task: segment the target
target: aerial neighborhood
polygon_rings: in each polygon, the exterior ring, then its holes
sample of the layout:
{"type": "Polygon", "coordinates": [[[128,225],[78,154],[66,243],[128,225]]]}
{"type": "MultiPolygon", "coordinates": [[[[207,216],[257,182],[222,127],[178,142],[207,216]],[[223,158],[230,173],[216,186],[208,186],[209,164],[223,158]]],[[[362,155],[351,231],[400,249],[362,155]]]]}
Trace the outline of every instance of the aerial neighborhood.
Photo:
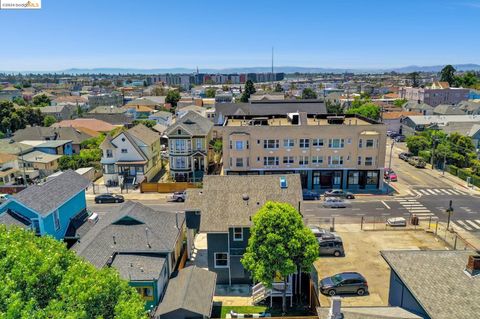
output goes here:
{"type": "MultiPolygon", "coordinates": [[[[0,26],[6,30],[11,17],[39,19],[57,17],[56,35],[43,25],[26,33],[30,45],[53,55],[21,62],[13,58],[14,52],[25,58],[24,49],[0,53],[0,318],[155,319],[276,318],[328,319],[480,319],[480,64],[453,64],[462,47],[434,66],[383,67],[408,61],[385,51],[377,67],[362,67],[357,60],[365,59],[367,66],[375,58],[350,51],[359,41],[345,35],[358,32],[351,10],[369,15],[382,10],[367,2],[368,12],[351,2],[343,26],[320,28],[309,12],[290,12],[293,20],[274,33],[265,25],[252,31],[253,14],[226,2],[223,14],[206,1],[199,4],[150,4],[152,12],[139,4],[120,8],[95,4],[104,18],[77,6],[36,0],[0,1],[0,26]],[[269,48],[265,65],[262,46],[278,37],[302,53],[301,43],[309,43],[296,23],[322,34],[320,40],[339,47],[318,55],[319,61],[333,61],[329,68],[277,66],[276,48],[269,48]],[[155,59],[174,67],[187,50],[190,68],[150,69],[152,51],[160,54],[155,59]],[[259,67],[220,68],[223,62],[237,59],[242,53],[263,64],[259,67]],[[240,19],[237,11],[243,12],[249,38],[238,32],[231,22],[240,19]],[[58,17],[68,6],[85,25],[58,17]],[[192,24],[193,11],[209,21],[210,31],[200,22],[192,24]],[[131,24],[120,27],[112,12],[129,18],[131,24]],[[171,20],[168,9],[183,13],[182,22],[171,20]],[[342,56],[353,65],[347,68],[334,67],[342,56]],[[113,65],[138,65],[136,69],[106,67],[111,59],[113,65]],[[198,35],[210,33],[209,49],[198,35]],[[159,38],[171,39],[168,47],[158,47],[159,38]],[[92,53],[80,48],[85,43],[99,51],[92,53]],[[161,23],[153,9],[165,15],[161,23]],[[50,43],[39,45],[39,37],[50,43]]],[[[377,15],[382,25],[405,42],[404,28],[417,35],[424,34],[377,15]]],[[[417,23],[428,15],[421,3],[414,10],[424,12],[422,17],[399,10],[398,20],[417,23]]],[[[339,12],[341,4],[325,4],[314,12],[339,12]]],[[[279,46],[279,60],[286,64],[286,48],[279,46]]],[[[476,4],[457,4],[466,8],[479,12],[476,4]]],[[[415,41],[419,47],[413,58],[429,45],[415,41]]],[[[450,27],[437,25],[439,32],[450,32],[450,27]]],[[[421,61],[436,61],[436,53],[421,61]]],[[[378,29],[377,39],[388,35],[378,29]]],[[[377,6],[393,7],[383,2],[377,6]]]]}

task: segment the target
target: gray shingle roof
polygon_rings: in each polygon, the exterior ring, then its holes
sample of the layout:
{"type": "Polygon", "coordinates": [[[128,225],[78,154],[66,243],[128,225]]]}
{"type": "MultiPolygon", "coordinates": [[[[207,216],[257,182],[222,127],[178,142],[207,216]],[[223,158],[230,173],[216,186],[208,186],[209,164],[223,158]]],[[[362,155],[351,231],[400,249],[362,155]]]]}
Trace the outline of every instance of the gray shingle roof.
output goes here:
{"type": "Polygon", "coordinates": [[[13,196],[15,200],[30,208],[44,216],[45,216],[61,206],[67,201],[90,185],[91,182],[86,178],[71,170],[67,170],[62,174],[53,179],[52,179],[41,185],[34,185],[27,188],[13,196]]]}
{"type": "Polygon", "coordinates": [[[427,111],[435,109],[433,107],[425,103],[418,103],[418,101],[407,101],[403,106],[404,109],[413,110],[419,110],[423,111],[423,110],[427,111]]]}
{"type": "Polygon", "coordinates": [[[232,176],[234,175],[220,176],[209,175],[204,177],[203,184],[203,189],[188,189],[186,199],[186,210],[200,210],[201,214],[201,220],[200,231],[205,232],[226,232],[230,226],[250,226],[251,222],[250,217],[254,215],[267,201],[273,201],[290,203],[293,207],[297,208],[299,203],[302,199],[302,189],[299,174],[287,174],[284,175],[232,176]],[[281,189],[280,185],[280,177],[286,178],[289,187],[281,189]],[[248,196],[248,200],[244,200],[244,195],[248,196]]]}
{"type": "Polygon", "coordinates": [[[72,127],[40,127],[29,127],[16,131],[12,139],[17,142],[20,142],[26,140],[42,140],[56,136],[56,140],[71,140],[73,144],[79,144],[88,139],[93,137],[85,133],[72,127]]]}
{"type": "Polygon", "coordinates": [[[31,222],[21,216],[9,211],[4,212],[6,213],[0,214],[0,224],[1,224],[9,226],[15,226],[23,228],[27,228],[30,226],[31,222]]]}
{"type": "MultiPolygon", "coordinates": [[[[398,307],[346,307],[341,309],[343,317],[343,319],[422,319],[418,316],[398,307]]],[[[317,313],[320,319],[325,319],[329,318],[329,314],[330,308],[317,308],[317,313]]]]}
{"type": "Polygon", "coordinates": [[[211,121],[194,111],[188,111],[184,116],[179,119],[178,118],[176,123],[169,126],[166,132],[167,136],[176,130],[176,129],[181,128],[188,132],[192,135],[197,136],[203,136],[208,134],[214,125],[211,121]]]}
{"type": "Polygon", "coordinates": [[[470,277],[464,272],[469,256],[473,252],[463,251],[445,251],[380,251],[383,257],[392,269],[399,277],[415,298],[432,319],[449,319],[453,318],[472,319],[479,319],[480,309],[480,276],[470,277]]]}
{"type": "Polygon", "coordinates": [[[185,218],[183,213],[160,212],[156,211],[137,202],[126,201],[118,210],[102,216],[99,220],[84,237],[71,248],[84,257],[98,268],[104,267],[108,260],[115,252],[156,253],[172,252],[180,232],[177,227],[177,217],[178,219],[178,224],[181,230],[185,218]]]}
{"type": "Polygon", "coordinates": [[[465,114],[465,112],[457,106],[445,104],[440,104],[435,107],[433,111],[434,114],[443,115],[461,115],[465,114]]]}
{"type": "Polygon", "coordinates": [[[209,318],[211,314],[212,303],[216,282],[216,273],[193,266],[190,266],[179,271],[175,278],[170,279],[164,298],[157,309],[156,316],[162,315],[179,309],[183,309],[209,318]]]}
{"type": "Polygon", "coordinates": [[[136,281],[157,280],[160,276],[161,272],[165,265],[166,259],[161,256],[152,254],[148,255],[126,253],[122,254],[116,254],[111,265],[112,267],[116,268],[123,279],[131,281],[136,281]]]}
{"type": "Polygon", "coordinates": [[[160,140],[160,135],[142,124],[137,124],[137,125],[131,128],[127,131],[127,133],[142,141],[147,145],[150,145],[160,140]]]}
{"type": "Polygon", "coordinates": [[[83,116],[86,118],[88,118],[100,120],[108,123],[112,125],[123,125],[132,123],[133,121],[132,117],[129,116],[124,113],[88,113],[83,116]]]}
{"type": "Polygon", "coordinates": [[[471,122],[480,123],[480,115],[427,115],[423,116],[422,114],[417,116],[407,116],[411,121],[417,125],[425,125],[434,124],[445,125],[448,123],[456,122],[463,123],[471,122]]]}

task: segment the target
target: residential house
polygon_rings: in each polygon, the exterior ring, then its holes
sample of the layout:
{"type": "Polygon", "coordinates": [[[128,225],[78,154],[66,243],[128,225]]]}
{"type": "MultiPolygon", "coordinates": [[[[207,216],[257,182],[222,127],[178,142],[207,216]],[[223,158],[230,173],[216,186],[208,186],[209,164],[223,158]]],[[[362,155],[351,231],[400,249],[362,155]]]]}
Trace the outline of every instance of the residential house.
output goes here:
{"type": "Polygon", "coordinates": [[[173,114],[169,112],[163,111],[157,111],[149,116],[148,119],[149,120],[153,120],[158,124],[165,126],[170,126],[173,122],[173,114]]]}
{"type": "Polygon", "coordinates": [[[317,190],[336,188],[355,190],[383,190],[383,171],[385,163],[386,128],[384,124],[356,115],[335,116],[326,114],[296,113],[272,115],[259,117],[241,115],[228,117],[222,126],[223,148],[223,169],[225,174],[230,175],[300,174],[303,188],[317,190]]]}
{"type": "Polygon", "coordinates": [[[216,273],[193,266],[180,269],[176,277],[172,277],[169,282],[163,299],[156,311],[154,318],[159,319],[187,319],[196,318],[209,319],[211,315],[213,303],[213,298],[216,285],[216,273]]]}
{"type": "Polygon", "coordinates": [[[421,132],[427,129],[442,129],[446,126],[450,125],[453,123],[461,123],[480,124],[480,115],[432,115],[430,116],[410,116],[406,117],[403,121],[403,127],[405,135],[413,135],[417,133],[417,132],[421,132]]]}
{"type": "Polygon", "coordinates": [[[448,319],[452,318],[473,319],[478,318],[480,311],[479,297],[480,293],[480,256],[471,251],[450,251],[446,250],[438,251],[410,250],[406,251],[380,251],[391,270],[389,292],[389,305],[403,308],[426,319],[448,319]]]}
{"type": "Polygon", "coordinates": [[[155,113],[155,109],[152,107],[147,106],[143,105],[130,105],[128,104],[122,107],[125,110],[126,114],[134,119],[148,119],[149,116],[155,113]]]}
{"type": "Polygon", "coordinates": [[[212,155],[209,149],[209,142],[211,138],[213,123],[204,117],[194,111],[190,111],[168,128],[165,133],[169,141],[169,163],[170,173],[173,179],[177,181],[189,181],[198,182],[202,180],[203,176],[208,170],[209,163],[212,159],[212,155]]]}
{"type": "Polygon", "coordinates": [[[191,247],[188,243],[193,242],[193,232],[198,231],[207,234],[207,247],[208,269],[217,274],[217,284],[244,284],[252,282],[249,272],[244,269],[241,260],[247,246],[252,224],[252,216],[268,201],[282,202],[291,204],[295,208],[299,207],[302,200],[302,192],[299,174],[288,174],[286,175],[230,176],[209,175],[204,177],[203,189],[188,189],[185,205],[187,224],[187,247],[191,247]]]}
{"type": "Polygon", "coordinates": [[[197,113],[206,118],[206,108],[204,108],[200,106],[195,105],[191,104],[193,105],[181,106],[183,107],[177,107],[175,113],[177,118],[180,118],[187,114],[188,112],[193,111],[197,113]]]}
{"type": "Polygon", "coordinates": [[[406,99],[410,101],[416,101],[420,103],[425,103],[434,107],[441,104],[456,104],[460,102],[468,99],[469,89],[457,88],[452,88],[448,87],[448,82],[446,86],[445,83],[447,82],[440,82],[435,84],[428,88],[423,88],[403,87],[399,89],[399,94],[401,99],[406,99]]]}
{"type": "Polygon", "coordinates": [[[52,124],[52,127],[72,127],[78,129],[86,128],[90,130],[103,133],[107,133],[111,131],[117,127],[111,124],[101,120],[90,118],[79,118],[72,120],[64,120],[60,122],[52,124]]]}
{"type": "Polygon", "coordinates": [[[0,185],[7,185],[14,184],[16,176],[20,176],[19,164],[18,163],[17,156],[15,155],[4,153],[0,153],[0,185]]]}
{"type": "Polygon", "coordinates": [[[25,144],[33,146],[34,150],[37,150],[41,152],[49,154],[64,155],[73,155],[72,144],[72,140],[50,140],[46,141],[42,140],[23,140],[21,144],[25,144]]]}
{"type": "Polygon", "coordinates": [[[386,126],[387,131],[389,131],[394,132],[399,134],[403,134],[403,129],[402,122],[405,117],[415,115],[420,115],[422,114],[418,112],[400,111],[394,111],[390,112],[384,112],[382,115],[382,121],[386,126]]]}
{"type": "Polygon", "coordinates": [[[156,211],[137,202],[127,201],[116,210],[100,217],[98,221],[72,248],[78,255],[83,257],[98,268],[113,267],[119,271],[121,277],[128,281],[130,285],[136,288],[146,302],[146,310],[152,310],[162,298],[170,276],[175,270],[180,260],[185,230],[185,217],[183,213],[176,213],[156,211]]]}
{"type": "Polygon", "coordinates": [[[480,115],[480,102],[470,101],[463,101],[457,104],[459,108],[465,112],[465,114],[472,115],[480,115]]]}
{"type": "Polygon", "coordinates": [[[0,91],[0,101],[4,100],[11,101],[15,98],[22,97],[21,90],[18,89],[14,87],[8,86],[10,87],[6,87],[1,90],[0,91]]]}
{"type": "Polygon", "coordinates": [[[87,113],[90,114],[122,114],[126,113],[126,110],[120,107],[119,107],[112,105],[108,105],[106,106],[98,106],[92,109],[87,113]]]}
{"type": "Polygon", "coordinates": [[[161,162],[160,153],[161,149],[160,142],[160,135],[152,130],[141,124],[139,124],[126,131],[121,131],[115,137],[107,136],[100,146],[102,150],[102,155],[101,162],[103,166],[103,171],[105,183],[110,184],[119,184],[121,185],[133,183],[138,183],[144,180],[150,181],[161,169],[161,162]]]}
{"type": "Polygon", "coordinates": [[[49,175],[58,170],[59,160],[63,155],[58,155],[45,153],[40,151],[33,151],[23,155],[18,159],[20,167],[30,171],[37,171],[39,174],[28,174],[34,176],[45,177],[49,175]]]}
{"type": "Polygon", "coordinates": [[[123,105],[123,97],[121,94],[115,93],[111,93],[113,94],[107,94],[89,95],[88,98],[88,103],[90,107],[90,109],[94,109],[98,107],[105,106],[109,106],[107,107],[113,106],[118,107],[123,105]]]}
{"type": "Polygon", "coordinates": [[[440,104],[435,107],[433,111],[433,115],[462,115],[466,114],[464,110],[462,110],[459,106],[453,105],[444,104],[440,104]]]}
{"type": "Polygon", "coordinates": [[[74,117],[77,113],[77,106],[73,104],[67,103],[62,103],[57,105],[41,107],[39,109],[44,116],[52,116],[58,121],[60,121],[70,119],[74,117]]]}
{"type": "Polygon", "coordinates": [[[83,109],[87,109],[88,104],[88,100],[87,98],[83,96],[64,95],[62,96],[58,96],[53,98],[50,105],[54,106],[60,104],[66,103],[73,104],[73,105],[81,107],[83,109]]]}
{"type": "Polygon", "coordinates": [[[93,112],[94,113],[88,113],[84,115],[84,118],[89,119],[91,119],[99,121],[104,122],[117,127],[119,126],[132,127],[133,117],[125,112],[119,113],[113,112],[115,113],[100,113],[102,112],[97,113],[93,112]]]}
{"type": "Polygon", "coordinates": [[[425,103],[424,103],[417,101],[408,101],[402,106],[403,110],[410,112],[417,112],[422,114],[423,115],[432,115],[433,113],[433,107],[425,103]]]}
{"type": "Polygon", "coordinates": [[[54,179],[50,180],[43,184],[30,186],[18,193],[12,196],[4,203],[0,207],[0,223],[21,226],[27,228],[32,228],[39,236],[49,235],[61,241],[64,237],[72,219],[86,210],[86,203],[85,190],[92,182],[73,171],[69,170],[54,179]]]}
{"type": "Polygon", "coordinates": [[[285,93],[283,92],[267,92],[269,93],[262,92],[259,92],[252,94],[249,99],[249,101],[281,101],[285,100],[285,93]]]}

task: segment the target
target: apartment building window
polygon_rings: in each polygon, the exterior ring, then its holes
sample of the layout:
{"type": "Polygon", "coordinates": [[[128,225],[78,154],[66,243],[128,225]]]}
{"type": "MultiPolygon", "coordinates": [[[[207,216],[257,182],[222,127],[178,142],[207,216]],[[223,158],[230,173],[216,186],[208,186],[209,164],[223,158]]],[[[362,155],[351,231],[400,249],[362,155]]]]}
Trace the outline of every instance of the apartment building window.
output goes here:
{"type": "Polygon", "coordinates": [[[351,185],[358,185],[359,181],[359,172],[349,172],[348,175],[348,184],[351,185]]]}
{"type": "Polygon", "coordinates": [[[343,156],[335,155],[333,156],[329,156],[329,165],[343,165],[343,156]]]}
{"type": "Polygon", "coordinates": [[[312,156],[312,164],[323,164],[323,156],[312,156]]]}
{"type": "Polygon", "coordinates": [[[215,268],[228,268],[228,253],[224,252],[220,252],[218,253],[214,253],[214,264],[215,268]]]}
{"type": "Polygon", "coordinates": [[[305,148],[309,148],[310,144],[310,140],[308,139],[300,139],[299,146],[300,144],[300,148],[307,149],[305,148]]]}
{"type": "Polygon", "coordinates": [[[294,146],[294,139],[284,139],[283,142],[283,146],[287,148],[295,147],[294,146]]]}
{"type": "Polygon", "coordinates": [[[243,158],[236,158],[236,167],[243,167],[243,158]]]}
{"type": "Polygon", "coordinates": [[[378,172],[376,171],[368,171],[367,174],[366,180],[366,184],[371,185],[377,185],[378,183],[378,172]]]}
{"type": "Polygon", "coordinates": [[[244,141],[236,141],[235,144],[235,149],[238,150],[243,150],[244,148],[244,141]]]}
{"type": "Polygon", "coordinates": [[[329,148],[333,148],[337,149],[340,148],[344,148],[344,139],[329,139],[329,148]]]}
{"type": "Polygon", "coordinates": [[[230,149],[234,148],[232,147],[233,143],[234,142],[230,140],[229,143],[229,149],[230,149]]]}
{"type": "Polygon", "coordinates": [[[372,166],[373,164],[373,157],[365,157],[365,166],[372,166]]]}
{"type": "Polygon", "coordinates": [[[358,156],[357,165],[362,165],[362,157],[360,156],[358,156]]]}
{"type": "Polygon", "coordinates": [[[279,140],[275,140],[273,139],[271,140],[264,140],[264,149],[278,149],[279,147],[279,140]]]}
{"type": "Polygon", "coordinates": [[[278,166],[279,164],[279,158],[277,157],[264,157],[264,165],[267,166],[278,166]]]}
{"type": "Polygon", "coordinates": [[[126,149],[121,149],[121,153],[125,153],[123,154],[128,153],[128,150],[126,149]]]}
{"type": "Polygon", "coordinates": [[[233,232],[233,240],[236,241],[243,241],[243,228],[239,227],[234,227],[233,232]]]}
{"type": "Polygon", "coordinates": [[[363,139],[359,139],[358,147],[361,148],[363,147],[363,139]]]}
{"type": "Polygon", "coordinates": [[[308,165],[309,159],[309,157],[307,156],[300,156],[299,159],[299,165],[308,165]]]}
{"type": "Polygon", "coordinates": [[[292,156],[284,156],[283,159],[283,164],[293,164],[294,162],[294,157],[292,156]]]}
{"type": "Polygon", "coordinates": [[[108,158],[112,158],[113,156],[113,151],[109,149],[107,149],[106,152],[106,157],[108,158]]]}
{"type": "Polygon", "coordinates": [[[322,139],[313,139],[312,142],[313,147],[323,147],[324,145],[324,140],[322,139]]]}
{"type": "Polygon", "coordinates": [[[366,142],[366,148],[373,148],[374,146],[374,140],[372,139],[367,139],[366,142]]]}

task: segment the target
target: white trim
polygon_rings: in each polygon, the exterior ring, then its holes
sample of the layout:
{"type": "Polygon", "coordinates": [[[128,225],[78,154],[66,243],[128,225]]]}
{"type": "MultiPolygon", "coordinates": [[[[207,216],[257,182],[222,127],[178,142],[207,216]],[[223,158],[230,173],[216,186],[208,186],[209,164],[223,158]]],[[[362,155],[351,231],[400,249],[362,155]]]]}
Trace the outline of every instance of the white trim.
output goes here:
{"type": "Polygon", "coordinates": [[[215,252],[214,255],[214,268],[229,268],[229,253],[227,252],[215,252]],[[219,254],[225,254],[226,256],[227,265],[223,265],[219,266],[217,264],[217,255],[219,254]]]}
{"type": "Polygon", "coordinates": [[[243,227],[233,227],[233,241],[243,241],[243,227]],[[235,235],[235,230],[236,228],[240,229],[241,234],[241,238],[236,238],[235,235]]]}

